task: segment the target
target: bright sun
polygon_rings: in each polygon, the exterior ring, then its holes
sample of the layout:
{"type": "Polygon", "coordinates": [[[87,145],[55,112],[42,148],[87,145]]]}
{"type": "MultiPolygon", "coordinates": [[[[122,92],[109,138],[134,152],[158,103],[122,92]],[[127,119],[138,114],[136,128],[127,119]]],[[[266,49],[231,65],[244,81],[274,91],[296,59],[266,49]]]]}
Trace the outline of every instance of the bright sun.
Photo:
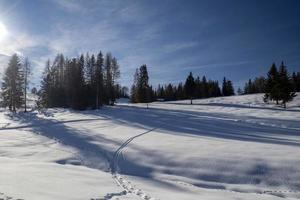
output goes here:
{"type": "Polygon", "coordinates": [[[8,33],[6,28],[4,24],[0,22],[0,41],[4,39],[7,34],[8,33]]]}

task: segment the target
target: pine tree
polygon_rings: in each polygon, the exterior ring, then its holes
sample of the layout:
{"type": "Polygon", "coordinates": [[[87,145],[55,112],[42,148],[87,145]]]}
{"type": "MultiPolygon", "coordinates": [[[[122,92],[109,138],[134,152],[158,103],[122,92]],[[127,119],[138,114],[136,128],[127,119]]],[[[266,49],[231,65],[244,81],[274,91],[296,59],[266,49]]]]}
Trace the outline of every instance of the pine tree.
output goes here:
{"type": "Polygon", "coordinates": [[[228,80],[227,83],[227,90],[228,96],[230,96],[235,95],[234,90],[232,83],[232,81],[228,80]]]}
{"type": "Polygon", "coordinates": [[[138,96],[138,102],[143,103],[149,103],[150,101],[150,93],[149,86],[149,78],[148,74],[147,67],[146,65],[142,65],[139,70],[139,77],[137,86],[138,96]]]}
{"type": "Polygon", "coordinates": [[[81,110],[88,108],[98,108],[103,104],[113,104],[113,103],[118,95],[121,86],[116,83],[120,75],[119,66],[116,59],[109,53],[106,56],[105,61],[101,52],[97,55],[97,59],[92,53],[91,56],[87,53],[85,58],[83,54],[79,57],[70,59],[66,58],[61,54],[57,55],[52,64],[48,61],[43,75],[43,79],[41,85],[41,89],[39,92],[39,106],[48,107],[68,107],[81,110]]]}
{"type": "Polygon", "coordinates": [[[27,91],[29,83],[28,77],[29,79],[31,72],[31,70],[30,63],[28,58],[25,58],[23,66],[23,70],[24,84],[24,111],[27,112],[27,91]]]}
{"type": "Polygon", "coordinates": [[[39,108],[45,107],[46,108],[52,107],[51,97],[52,91],[52,81],[50,65],[50,60],[47,60],[45,68],[43,73],[43,77],[41,83],[41,88],[39,92],[39,98],[37,103],[39,108]]]}
{"type": "Polygon", "coordinates": [[[87,107],[87,99],[88,97],[86,96],[87,92],[87,90],[85,82],[84,71],[85,63],[85,59],[83,54],[81,54],[78,60],[76,74],[77,80],[76,80],[78,85],[77,86],[79,98],[78,99],[79,109],[83,110],[84,109],[87,107]]]}
{"type": "Polygon", "coordinates": [[[120,77],[120,74],[119,65],[116,58],[114,57],[111,62],[111,86],[112,84],[111,99],[112,104],[113,106],[116,98],[116,90],[115,90],[117,79],[121,78],[120,77]]]}
{"type": "Polygon", "coordinates": [[[231,81],[229,80],[227,80],[224,76],[222,88],[222,92],[223,96],[229,96],[234,95],[234,89],[231,81]]]}
{"type": "Polygon", "coordinates": [[[294,89],[296,92],[300,92],[300,72],[293,72],[292,78],[294,87],[294,89]]]}
{"type": "MultiPolygon", "coordinates": [[[[138,103],[144,103],[148,103],[152,101],[154,96],[154,90],[153,92],[152,87],[149,86],[149,78],[148,74],[147,67],[146,65],[142,65],[140,68],[136,69],[136,71],[134,75],[134,82],[131,88],[131,102],[138,103]]],[[[147,104],[147,108],[148,108],[148,104],[147,104]]]]}
{"type": "Polygon", "coordinates": [[[292,80],[289,76],[286,67],[283,62],[282,62],[279,68],[278,76],[279,84],[279,97],[281,101],[282,99],[282,103],[284,107],[285,109],[286,107],[286,103],[293,100],[293,99],[296,95],[294,91],[293,86],[292,80]]]}
{"type": "Polygon", "coordinates": [[[5,107],[9,107],[10,110],[14,112],[21,107],[24,103],[23,93],[24,91],[24,79],[22,70],[22,66],[19,57],[15,53],[11,58],[8,65],[7,69],[5,71],[2,86],[3,104],[5,107]]]}
{"type": "Polygon", "coordinates": [[[223,96],[228,96],[227,91],[227,81],[225,77],[223,78],[222,91],[223,96]]]}
{"type": "Polygon", "coordinates": [[[102,106],[104,98],[104,94],[103,77],[103,71],[104,59],[101,50],[97,56],[96,67],[95,71],[96,85],[96,107],[98,110],[100,106],[102,106]]]}
{"type": "Polygon", "coordinates": [[[192,72],[190,72],[190,73],[186,80],[185,85],[185,91],[187,95],[190,99],[191,100],[191,104],[193,104],[192,100],[193,100],[195,88],[195,83],[194,78],[192,72]]]}
{"type": "Polygon", "coordinates": [[[203,76],[202,79],[202,96],[203,98],[207,98],[208,96],[208,84],[205,76],[203,76]]]}
{"type": "Polygon", "coordinates": [[[272,100],[276,101],[276,104],[278,104],[280,99],[280,91],[279,78],[279,74],[276,67],[275,63],[273,63],[267,75],[266,87],[265,89],[266,91],[264,97],[264,101],[272,100]]]}
{"type": "Polygon", "coordinates": [[[104,66],[105,72],[105,86],[106,90],[105,100],[106,104],[112,104],[111,100],[112,98],[113,89],[112,78],[112,57],[110,53],[107,53],[105,57],[105,62],[104,66]]]}
{"type": "Polygon", "coordinates": [[[131,88],[131,102],[133,103],[137,103],[139,98],[138,94],[138,90],[139,76],[139,71],[137,68],[134,75],[134,80],[133,84],[131,88]]]}

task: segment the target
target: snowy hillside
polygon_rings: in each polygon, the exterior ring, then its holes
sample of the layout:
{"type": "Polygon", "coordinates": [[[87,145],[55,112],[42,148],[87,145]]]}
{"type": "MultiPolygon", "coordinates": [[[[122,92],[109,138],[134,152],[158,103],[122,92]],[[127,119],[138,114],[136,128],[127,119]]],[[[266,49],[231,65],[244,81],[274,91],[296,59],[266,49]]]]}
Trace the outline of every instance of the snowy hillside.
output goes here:
{"type": "Polygon", "coordinates": [[[163,102],[150,103],[148,110],[144,104],[128,104],[124,99],[115,107],[106,107],[97,111],[86,111],[78,112],[62,109],[51,109],[42,113],[10,114],[4,110],[0,114],[0,199],[45,200],[59,199],[63,200],[120,199],[180,199],[192,200],[203,199],[296,199],[300,199],[300,99],[299,95],[285,110],[275,105],[263,103],[261,94],[215,98],[195,100],[193,105],[189,105],[189,101],[163,102]]]}

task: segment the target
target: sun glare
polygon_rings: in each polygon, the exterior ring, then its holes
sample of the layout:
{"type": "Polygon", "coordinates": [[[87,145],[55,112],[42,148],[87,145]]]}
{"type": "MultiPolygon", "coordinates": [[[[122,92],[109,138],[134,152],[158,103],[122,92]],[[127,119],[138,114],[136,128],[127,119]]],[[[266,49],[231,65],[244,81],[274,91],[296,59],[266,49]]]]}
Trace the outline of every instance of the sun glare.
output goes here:
{"type": "Polygon", "coordinates": [[[6,28],[4,24],[0,22],[0,41],[4,39],[7,34],[8,33],[6,28]]]}

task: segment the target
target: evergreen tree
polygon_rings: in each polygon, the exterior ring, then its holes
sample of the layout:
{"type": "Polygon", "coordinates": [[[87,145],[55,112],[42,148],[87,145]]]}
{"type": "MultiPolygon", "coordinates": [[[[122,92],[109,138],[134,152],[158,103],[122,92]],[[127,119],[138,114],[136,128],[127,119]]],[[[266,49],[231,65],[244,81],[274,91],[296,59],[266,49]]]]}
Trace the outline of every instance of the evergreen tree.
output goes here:
{"type": "MultiPolygon", "coordinates": [[[[154,95],[154,91],[152,91],[152,87],[149,86],[149,78],[148,74],[147,67],[146,65],[142,65],[139,69],[136,70],[134,77],[134,82],[131,89],[131,101],[135,103],[143,103],[148,103],[152,101],[154,95]]],[[[147,108],[148,108],[148,104],[147,104],[147,108]]]]}
{"type": "Polygon", "coordinates": [[[7,69],[5,71],[3,80],[2,87],[3,105],[6,107],[9,107],[10,110],[14,112],[21,107],[24,103],[24,98],[23,94],[24,90],[24,79],[22,70],[22,66],[19,57],[15,53],[11,58],[8,65],[7,69]]]}
{"type": "Polygon", "coordinates": [[[195,88],[195,83],[194,78],[192,72],[190,72],[190,73],[186,80],[185,85],[185,90],[187,95],[190,99],[191,100],[191,104],[193,104],[192,100],[193,100],[195,88]]]}
{"type": "Polygon", "coordinates": [[[38,92],[39,94],[38,107],[45,107],[47,108],[52,107],[51,97],[52,95],[52,81],[50,64],[50,60],[47,60],[45,68],[43,73],[43,77],[41,83],[41,88],[39,92],[38,92]]]}
{"type": "Polygon", "coordinates": [[[38,104],[42,107],[69,107],[75,109],[98,108],[103,104],[113,104],[121,87],[116,81],[120,75],[119,66],[115,58],[112,57],[110,53],[106,55],[105,61],[101,52],[97,55],[97,59],[92,53],[91,56],[87,53],[85,58],[83,54],[79,58],[66,59],[62,54],[58,54],[52,64],[48,61],[43,75],[43,79],[41,83],[41,88],[39,92],[39,99],[38,104]]]}
{"type": "Polygon", "coordinates": [[[97,110],[100,106],[102,106],[104,99],[104,94],[103,75],[103,71],[104,59],[101,50],[97,56],[96,67],[95,71],[96,85],[96,106],[97,110]]]}
{"type": "Polygon", "coordinates": [[[202,79],[202,96],[203,98],[207,98],[209,96],[208,93],[208,84],[205,76],[203,76],[202,79]]]}
{"type": "Polygon", "coordinates": [[[116,58],[115,57],[112,59],[111,66],[111,78],[112,78],[111,80],[112,84],[111,82],[112,87],[111,100],[112,104],[114,104],[116,97],[116,92],[115,88],[117,84],[117,79],[121,78],[120,77],[120,74],[119,65],[116,58]]]}
{"type": "Polygon", "coordinates": [[[81,54],[77,62],[76,69],[76,79],[77,83],[76,83],[78,95],[78,108],[81,110],[85,109],[85,108],[87,105],[87,98],[86,93],[87,95],[86,88],[85,79],[84,75],[85,59],[83,54],[81,54]]]}
{"type": "Polygon", "coordinates": [[[23,66],[23,70],[24,86],[24,111],[27,112],[27,91],[29,83],[28,77],[29,79],[31,72],[31,70],[30,63],[28,58],[25,58],[23,66]]]}
{"type": "Polygon", "coordinates": [[[131,102],[133,103],[137,103],[139,98],[138,93],[139,76],[139,71],[137,68],[134,75],[134,80],[133,84],[131,88],[131,102]]]}
{"type": "Polygon", "coordinates": [[[224,76],[222,88],[222,92],[223,96],[229,96],[234,95],[234,89],[231,81],[230,80],[226,80],[226,79],[224,76]]]}
{"type": "Polygon", "coordinates": [[[300,72],[293,72],[292,78],[295,91],[298,92],[300,92],[300,72]]]}
{"type": "Polygon", "coordinates": [[[182,100],[186,98],[185,97],[184,88],[182,83],[179,83],[178,87],[177,88],[177,98],[178,100],[182,100]]]}
{"type": "Polygon", "coordinates": [[[139,77],[137,86],[138,96],[138,102],[143,103],[149,103],[150,101],[150,96],[149,83],[149,78],[148,74],[147,67],[146,65],[142,65],[139,70],[139,77]]]}
{"type": "Polygon", "coordinates": [[[284,107],[285,109],[286,107],[286,103],[293,100],[293,99],[296,95],[294,91],[292,80],[289,76],[287,71],[286,67],[283,62],[282,62],[279,68],[278,76],[279,84],[279,97],[281,101],[282,99],[282,103],[284,107]]]}
{"type": "Polygon", "coordinates": [[[265,91],[264,101],[272,100],[276,101],[276,104],[278,104],[280,99],[280,87],[279,78],[279,74],[276,67],[275,63],[273,63],[267,75],[266,87],[265,91]]]}
{"type": "Polygon", "coordinates": [[[111,100],[112,98],[113,90],[114,90],[112,82],[112,57],[110,53],[107,53],[105,57],[105,62],[104,66],[105,70],[105,89],[106,87],[105,92],[106,92],[105,99],[106,104],[112,104],[111,100]]]}

